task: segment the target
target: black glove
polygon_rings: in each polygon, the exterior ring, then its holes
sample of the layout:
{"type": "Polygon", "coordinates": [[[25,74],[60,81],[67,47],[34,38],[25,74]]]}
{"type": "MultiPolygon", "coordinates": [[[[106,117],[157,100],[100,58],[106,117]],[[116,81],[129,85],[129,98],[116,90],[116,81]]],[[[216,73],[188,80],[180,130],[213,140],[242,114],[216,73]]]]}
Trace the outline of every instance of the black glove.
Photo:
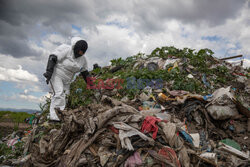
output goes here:
{"type": "Polygon", "coordinates": [[[91,77],[91,75],[88,70],[81,72],[81,74],[86,83],[87,83],[87,78],[90,77],[91,77]]]}
{"type": "Polygon", "coordinates": [[[99,68],[101,68],[97,63],[93,65],[93,70],[99,68]]]}
{"type": "Polygon", "coordinates": [[[57,56],[52,54],[51,56],[50,54],[48,61],[46,71],[43,75],[46,79],[46,83],[48,84],[52,76],[54,69],[55,66],[57,61],[57,56]]]}

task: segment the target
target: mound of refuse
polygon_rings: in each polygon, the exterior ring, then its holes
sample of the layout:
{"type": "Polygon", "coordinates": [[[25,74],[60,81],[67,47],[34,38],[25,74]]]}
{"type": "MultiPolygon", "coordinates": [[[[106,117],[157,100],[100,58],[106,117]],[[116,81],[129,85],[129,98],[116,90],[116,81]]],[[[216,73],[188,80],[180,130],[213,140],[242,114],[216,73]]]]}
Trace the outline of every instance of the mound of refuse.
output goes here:
{"type": "MultiPolygon", "coordinates": [[[[235,66],[225,61],[213,57],[213,52],[207,48],[196,52],[190,49],[177,49],[173,47],[156,48],[150,55],[139,54],[125,59],[120,58],[111,60],[111,65],[106,67],[95,66],[88,84],[78,77],[71,86],[71,90],[66,110],[55,110],[62,123],[50,124],[46,119],[46,113],[38,116],[28,135],[9,135],[4,141],[9,142],[14,138],[24,142],[23,153],[18,159],[6,159],[2,162],[7,165],[18,166],[65,166],[69,167],[82,166],[122,166],[126,167],[145,166],[172,166],[176,167],[203,166],[247,166],[250,162],[249,154],[250,142],[250,88],[249,69],[245,69],[240,66],[235,66]]],[[[13,147],[14,143],[9,145],[13,147]]]]}

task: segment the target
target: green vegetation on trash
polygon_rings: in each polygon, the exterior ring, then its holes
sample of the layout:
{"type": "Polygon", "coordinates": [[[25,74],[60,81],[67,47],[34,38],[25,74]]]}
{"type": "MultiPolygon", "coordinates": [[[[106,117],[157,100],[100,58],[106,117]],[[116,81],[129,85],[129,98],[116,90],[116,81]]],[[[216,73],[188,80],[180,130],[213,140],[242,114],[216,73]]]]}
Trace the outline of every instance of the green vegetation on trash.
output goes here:
{"type": "MultiPolygon", "coordinates": [[[[138,54],[124,59],[120,58],[111,60],[111,66],[108,67],[98,68],[90,72],[96,77],[105,81],[107,79],[116,78],[124,80],[122,84],[122,88],[117,91],[119,96],[114,98],[121,98],[126,96],[132,99],[142,91],[139,89],[127,89],[127,78],[134,77],[138,80],[139,79],[162,79],[164,83],[167,83],[168,89],[173,90],[185,90],[190,92],[204,95],[212,93],[215,89],[227,84],[227,82],[233,81],[235,78],[229,71],[225,64],[219,62],[219,60],[213,57],[213,52],[209,49],[203,49],[196,51],[193,49],[186,48],[182,49],[178,49],[172,46],[168,47],[155,48],[150,55],[146,55],[142,53],[138,53],[138,54]],[[142,60],[146,60],[153,57],[158,57],[163,59],[176,58],[180,59],[181,66],[172,69],[169,67],[173,67],[173,64],[168,64],[165,69],[159,69],[154,71],[150,71],[146,68],[138,69],[140,68],[133,68],[136,62],[142,60]],[[122,68],[114,73],[110,72],[110,69],[117,66],[122,66],[122,68]],[[205,75],[207,82],[213,86],[209,87],[203,83],[202,78],[205,75]],[[190,74],[194,75],[194,78],[190,78],[186,77],[190,74]]],[[[74,108],[79,106],[83,106],[91,103],[97,90],[86,89],[86,84],[81,77],[77,77],[75,81],[71,84],[70,93],[68,97],[68,103],[67,107],[74,108]]]]}
{"type": "Polygon", "coordinates": [[[77,77],[75,81],[70,85],[70,93],[68,97],[67,98],[67,107],[71,108],[75,108],[79,106],[84,106],[89,104],[93,101],[92,100],[94,93],[92,90],[88,89],[87,90],[87,86],[85,82],[81,77],[77,77]],[[77,90],[81,90],[82,91],[77,91],[77,90]]]}

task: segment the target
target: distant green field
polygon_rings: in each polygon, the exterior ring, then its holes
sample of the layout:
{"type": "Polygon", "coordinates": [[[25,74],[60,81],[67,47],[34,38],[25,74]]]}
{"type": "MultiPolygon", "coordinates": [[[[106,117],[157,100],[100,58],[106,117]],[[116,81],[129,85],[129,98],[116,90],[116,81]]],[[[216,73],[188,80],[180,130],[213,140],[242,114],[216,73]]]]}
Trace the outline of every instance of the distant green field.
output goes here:
{"type": "Polygon", "coordinates": [[[31,117],[33,115],[25,112],[18,112],[4,111],[0,111],[0,123],[1,121],[10,120],[15,123],[20,123],[24,122],[24,119],[27,118],[31,117]]]}

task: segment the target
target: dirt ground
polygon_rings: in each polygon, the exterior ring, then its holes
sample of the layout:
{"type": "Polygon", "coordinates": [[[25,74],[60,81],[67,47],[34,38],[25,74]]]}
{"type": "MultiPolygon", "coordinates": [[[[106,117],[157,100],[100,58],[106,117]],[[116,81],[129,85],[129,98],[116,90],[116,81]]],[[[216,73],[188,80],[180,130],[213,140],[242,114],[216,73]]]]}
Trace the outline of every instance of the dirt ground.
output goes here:
{"type": "MultiPolygon", "coordinates": [[[[0,122],[0,136],[3,137],[8,135],[12,133],[14,129],[15,125],[15,123],[13,122],[0,122]]],[[[30,125],[26,123],[19,123],[19,130],[25,130],[25,129],[30,127],[30,125]]]]}

